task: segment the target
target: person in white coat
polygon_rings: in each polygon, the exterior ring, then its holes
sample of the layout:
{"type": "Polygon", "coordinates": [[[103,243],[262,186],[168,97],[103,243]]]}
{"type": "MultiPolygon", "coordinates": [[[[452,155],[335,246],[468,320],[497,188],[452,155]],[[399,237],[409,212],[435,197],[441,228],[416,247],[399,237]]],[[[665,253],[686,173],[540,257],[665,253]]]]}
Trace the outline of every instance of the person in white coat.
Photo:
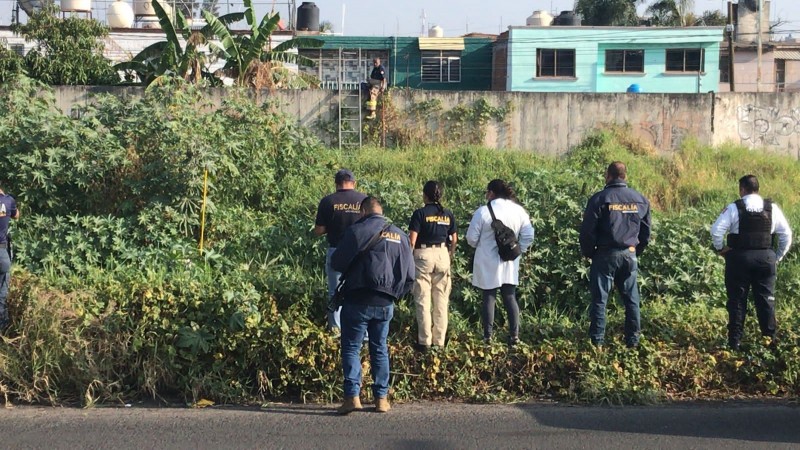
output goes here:
{"type": "MultiPolygon", "coordinates": [[[[516,287],[519,282],[519,267],[521,256],[512,261],[503,261],[500,257],[492,224],[492,218],[488,207],[484,205],[477,209],[470,223],[466,236],[468,244],[476,248],[472,284],[482,290],[483,300],[482,308],[483,334],[484,341],[488,343],[492,336],[497,289],[499,289],[508,315],[509,329],[509,345],[514,347],[519,341],[519,308],[516,297],[516,287]]],[[[491,204],[496,218],[516,233],[519,244],[523,253],[530,247],[534,238],[534,231],[528,214],[522,206],[517,203],[513,189],[504,180],[496,179],[489,183],[486,192],[487,202],[491,204]]]]}

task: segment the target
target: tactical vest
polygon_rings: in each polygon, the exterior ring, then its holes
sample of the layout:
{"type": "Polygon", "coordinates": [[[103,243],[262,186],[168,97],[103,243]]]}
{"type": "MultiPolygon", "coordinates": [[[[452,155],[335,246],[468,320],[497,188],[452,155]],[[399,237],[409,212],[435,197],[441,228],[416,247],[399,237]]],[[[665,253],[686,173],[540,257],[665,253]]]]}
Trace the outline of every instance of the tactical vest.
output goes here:
{"type": "Polygon", "coordinates": [[[748,211],[745,207],[744,201],[740,199],[734,203],[737,207],[739,218],[739,234],[728,234],[728,246],[734,249],[749,250],[772,248],[772,204],[771,200],[765,200],[763,210],[758,212],[748,211]]]}

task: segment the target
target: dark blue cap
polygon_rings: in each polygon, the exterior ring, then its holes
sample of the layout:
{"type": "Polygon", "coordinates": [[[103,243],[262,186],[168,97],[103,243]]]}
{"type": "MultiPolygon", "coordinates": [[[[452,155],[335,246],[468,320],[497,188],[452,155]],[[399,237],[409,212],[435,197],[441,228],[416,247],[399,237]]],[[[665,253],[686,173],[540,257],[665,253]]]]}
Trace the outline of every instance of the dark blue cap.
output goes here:
{"type": "Polygon", "coordinates": [[[345,182],[355,182],[356,180],[355,176],[354,176],[353,172],[347,169],[340,169],[335,176],[335,184],[341,184],[345,182]]]}

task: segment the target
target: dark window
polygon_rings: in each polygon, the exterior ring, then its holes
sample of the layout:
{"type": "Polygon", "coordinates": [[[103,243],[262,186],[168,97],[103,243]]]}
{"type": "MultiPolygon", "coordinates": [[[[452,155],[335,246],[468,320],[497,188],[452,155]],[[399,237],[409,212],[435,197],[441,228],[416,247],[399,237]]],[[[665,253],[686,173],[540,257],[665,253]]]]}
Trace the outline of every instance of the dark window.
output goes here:
{"type": "Polygon", "coordinates": [[[728,55],[720,55],[720,83],[730,83],[730,59],[728,55]]]}
{"type": "Polygon", "coordinates": [[[461,82],[461,51],[422,51],[422,82],[448,83],[461,82]]]}
{"type": "Polygon", "coordinates": [[[537,68],[536,77],[575,77],[575,49],[537,49],[537,68]]]}
{"type": "Polygon", "coordinates": [[[704,71],[704,49],[670,49],[666,51],[666,72],[700,72],[704,71]]]}
{"type": "Polygon", "coordinates": [[[644,73],[644,50],[606,50],[606,72],[633,72],[644,73]]]}
{"type": "Polygon", "coordinates": [[[786,60],[782,59],[775,59],[776,92],[785,92],[786,76],[786,69],[785,64],[786,60]]]}

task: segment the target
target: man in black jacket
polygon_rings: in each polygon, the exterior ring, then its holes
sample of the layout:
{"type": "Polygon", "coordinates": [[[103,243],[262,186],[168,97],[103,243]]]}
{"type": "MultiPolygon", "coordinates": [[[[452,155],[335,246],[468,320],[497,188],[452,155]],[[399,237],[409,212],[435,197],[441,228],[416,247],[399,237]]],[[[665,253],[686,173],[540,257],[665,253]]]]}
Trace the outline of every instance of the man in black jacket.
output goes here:
{"type": "Polygon", "coordinates": [[[589,200],[585,211],[580,234],[581,253],[592,260],[590,272],[590,287],[592,302],[589,312],[591,324],[589,332],[592,343],[597,346],[603,346],[606,321],[606,305],[611,288],[616,285],[625,308],[625,342],[628,347],[638,347],[640,331],[640,297],[637,282],[638,258],[648,244],[650,237],[650,205],[643,195],[627,186],[625,165],[619,161],[609,165],[605,175],[606,186],[589,200]]]}
{"type": "Polygon", "coordinates": [[[364,334],[368,332],[370,359],[376,412],[389,412],[390,406],[388,401],[389,375],[389,360],[387,338],[395,300],[409,292],[414,282],[415,266],[408,237],[401,229],[387,223],[379,199],[368,197],[362,201],[360,209],[362,218],[347,228],[331,258],[332,267],[343,274],[345,280],[343,288],[344,298],[341,313],[341,348],[344,377],[344,403],[337,411],[343,415],[361,408],[360,395],[362,377],[360,355],[364,334]]]}

